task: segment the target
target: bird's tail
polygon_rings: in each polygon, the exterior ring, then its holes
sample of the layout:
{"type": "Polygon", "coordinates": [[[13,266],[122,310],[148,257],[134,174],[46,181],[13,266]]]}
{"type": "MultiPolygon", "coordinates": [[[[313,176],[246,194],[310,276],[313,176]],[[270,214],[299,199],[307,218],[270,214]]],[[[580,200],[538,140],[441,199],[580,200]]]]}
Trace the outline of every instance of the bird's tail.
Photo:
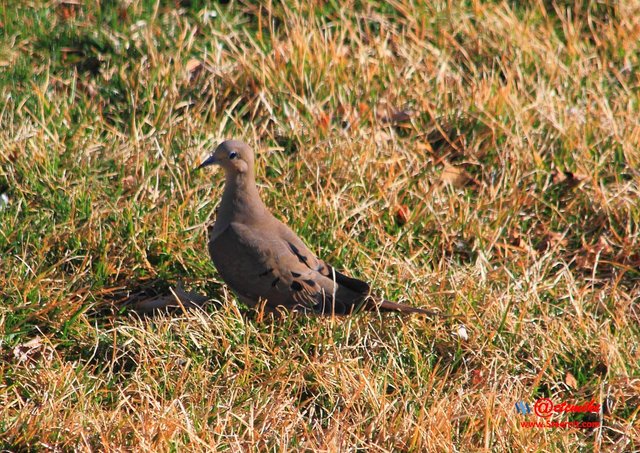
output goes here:
{"type": "Polygon", "coordinates": [[[378,310],[382,312],[394,312],[406,314],[421,314],[431,316],[448,316],[439,312],[427,310],[420,308],[407,305],[386,300],[387,299],[382,299],[378,300],[372,300],[367,304],[366,308],[370,310],[378,310]]]}

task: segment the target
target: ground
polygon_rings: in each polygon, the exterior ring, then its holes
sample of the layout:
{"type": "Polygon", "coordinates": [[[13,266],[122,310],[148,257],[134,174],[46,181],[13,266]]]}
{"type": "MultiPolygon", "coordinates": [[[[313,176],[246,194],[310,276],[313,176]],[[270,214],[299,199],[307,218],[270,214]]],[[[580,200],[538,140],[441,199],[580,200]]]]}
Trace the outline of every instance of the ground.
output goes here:
{"type": "Polygon", "coordinates": [[[0,5],[0,407],[0,447],[13,450],[139,450],[475,451],[639,450],[639,429],[640,133],[639,113],[640,5],[637,1],[439,2],[388,1],[360,2],[271,2],[127,1],[79,2],[64,0],[0,5]],[[206,229],[221,193],[223,174],[193,169],[216,144],[227,138],[243,139],[257,149],[257,178],[264,201],[319,255],[347,273],[370,281],[377,295],[454,315],[450,318],[369,314],[345,318],[286,317],[276,321],[262,319],[237,302],[220,280],[206,253],[206,229]],[[139,317],[119,304],[130,296],[165,294],[179,283],[212,299],[204,309],[139,317]],[[532,412],[541,398],[572,405],[598,404],[599,412],[557,412],[547,419],[532,412]],[[525,426],[525,423],[595,423],[598,428],[525,426]]]}

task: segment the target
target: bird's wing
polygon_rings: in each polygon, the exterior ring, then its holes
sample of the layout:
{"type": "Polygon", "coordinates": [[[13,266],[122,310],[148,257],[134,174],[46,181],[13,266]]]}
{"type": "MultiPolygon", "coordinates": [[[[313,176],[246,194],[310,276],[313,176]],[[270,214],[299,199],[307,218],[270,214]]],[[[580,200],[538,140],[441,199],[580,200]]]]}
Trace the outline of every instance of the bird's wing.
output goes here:
{"type": "Polygon", "coordinates": [[[289,243],[292,250],[294,250],[300,261],[308,265],[308,267],[317,271],[322,275],[355,292],[361,294],[367,294],[371,291],[368,284],[361,280],[349,277],[337,271],[331,266],[323,260],[319,259],[313,254],[299,237],[288,227],[284,223],[279,222],[280,229],[279,233],[281,237],[289,243]]]}
{"type": "Polygon", "coordinates": [[[289,309],[300,309],[323,313],[349,313],[362,304],[368,293],[368,284],[352,279],[336,272],[314,256],[299,238],[284,225],[274,219],[275,223],[263,225],[259,227],[236,222],[232,222],[227,229],[209,244],[209,250],[213,261],[224,281],[245,300],[249,300],[257,303],[263,299],[271,307],[283,306],[289,309]],[[352,289],[354,282],[360,282],[359,290],[366,288],[366,293],[352,289]],[[342,283],[352,283],[351,287],[342,283]]]}
{"type": "Polygon", "coordinates": [[[317,310],[326,314],[331,312],[347,314],[361,309],[366,310],[434,315],[438,313],[370,296],[370,288],[369,284],[359,279],[350,277],[336,270],[326,262],[318,258],[309,250],[301,239],[289,228],[279,221],[279,236],[285,240],[300,262],[305,264],[311,269],[317,271],[324,279],[316,278],[325,282],[329,280],[332,284],[336,284],[337,290],[335,307],[325,307],[325,311],[317,310]]]}

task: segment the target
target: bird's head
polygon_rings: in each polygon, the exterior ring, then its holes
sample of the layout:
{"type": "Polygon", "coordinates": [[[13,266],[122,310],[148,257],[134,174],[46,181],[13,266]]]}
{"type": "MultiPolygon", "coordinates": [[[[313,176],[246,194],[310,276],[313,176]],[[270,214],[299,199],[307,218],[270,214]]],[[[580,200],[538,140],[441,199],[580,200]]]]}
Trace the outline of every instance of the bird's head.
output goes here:
{"type": "Polygon", "coordinates": [[[198,169],[200,169],[215,164],[220,166],[228,173],[236,174],[241,173],[245,173],[252,169],[254,162],[253,151],[248,145],[241,141],[235,140],[227,140],[218,145],[214,151],[199,165],[198,169]]]}

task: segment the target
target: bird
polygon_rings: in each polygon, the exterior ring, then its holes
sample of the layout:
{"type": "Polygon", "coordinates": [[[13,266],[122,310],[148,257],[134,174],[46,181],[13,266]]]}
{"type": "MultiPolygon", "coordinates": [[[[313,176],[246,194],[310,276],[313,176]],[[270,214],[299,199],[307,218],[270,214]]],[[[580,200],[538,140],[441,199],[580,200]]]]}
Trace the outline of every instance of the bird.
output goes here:
{"type": "Polygon", "coordinates": [[[224,170],[225,180],[223,192],[214,223],[208,229],[208,251],[214,265],[225,284],[234,292],[240,301],[253,308],[260,307],[267,313],[277,313],[282,310],[319,315],[347,315],[362,311],[396,312],[410,314],[438,315],[439,313],[375,297],[371,292],[370,285],[364,281],[343,274],[312,253],[302,240],[285,224],[276,218],[262,201],[256,184],[254,165],[254,151],[250,146],[240,140],[228,140],[219,144],[196,169],[201,169],[215,164],[224,170]]]}

